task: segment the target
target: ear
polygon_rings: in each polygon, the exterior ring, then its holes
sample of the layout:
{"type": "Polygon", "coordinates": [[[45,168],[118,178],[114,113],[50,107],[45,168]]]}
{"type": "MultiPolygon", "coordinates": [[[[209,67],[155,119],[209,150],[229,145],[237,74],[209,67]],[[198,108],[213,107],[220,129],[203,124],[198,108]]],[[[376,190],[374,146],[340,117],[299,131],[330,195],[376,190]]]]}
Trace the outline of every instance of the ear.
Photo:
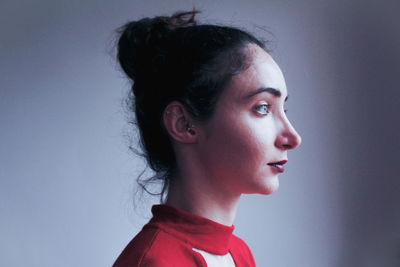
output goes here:
{"type": "Polygon", "coordinates": [[[165,127],[171,138],[178,142],[183,143],[196,143],[198,139],[198,134],[192,119],[188,112],[186,110],[183,104],[177,101],[172,101],[174,102],[169,103],[165,109],[163,115],[163,122],[165,127]]]}

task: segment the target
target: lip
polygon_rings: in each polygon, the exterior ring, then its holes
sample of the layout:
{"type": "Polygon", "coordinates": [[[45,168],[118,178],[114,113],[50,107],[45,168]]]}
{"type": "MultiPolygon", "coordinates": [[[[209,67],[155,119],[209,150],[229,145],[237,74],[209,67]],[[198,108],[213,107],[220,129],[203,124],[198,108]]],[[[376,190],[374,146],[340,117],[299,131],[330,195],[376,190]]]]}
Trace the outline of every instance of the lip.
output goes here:
{"type": "Polygon", "coordinates": [[[269,165],[275,172],[282,173],[283,173],[285,169],[283,165],[287,163],[287,160],[280,160],[282,161],[271,162],[266,165],[269,165]]]}

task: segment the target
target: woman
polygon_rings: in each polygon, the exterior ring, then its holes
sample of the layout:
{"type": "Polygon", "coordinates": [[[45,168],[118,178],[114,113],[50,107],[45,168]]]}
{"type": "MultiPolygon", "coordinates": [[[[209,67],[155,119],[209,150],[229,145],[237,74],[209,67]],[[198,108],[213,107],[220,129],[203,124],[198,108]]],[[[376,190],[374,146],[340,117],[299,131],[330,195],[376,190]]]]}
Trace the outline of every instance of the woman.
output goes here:
{"type": "Polygon", "coordinates": [[[171,17],[147,18],[129,23],[122,27],[118,47],[118,58],[122,68],[133,81],[131,101],[139,129],[143,151],[150,166],[164,183],[163,192],[166,196],[165,203],[152,208],[153,218],[128,245],[113,266],[255,266],[253,256],[245,243],[233,234],[233,223],[239,198],[244,193],[272,194],[279,187],[278,174],[283,172],[288,150],[296,148],[302,141],[286,117],[284,104],[287,99],[287,90],[282,72],[268,53],[263,43],[248,33],[235,28],[212,25],[197,25],[195,19],[196,11],[176,14],[171,17]]]}

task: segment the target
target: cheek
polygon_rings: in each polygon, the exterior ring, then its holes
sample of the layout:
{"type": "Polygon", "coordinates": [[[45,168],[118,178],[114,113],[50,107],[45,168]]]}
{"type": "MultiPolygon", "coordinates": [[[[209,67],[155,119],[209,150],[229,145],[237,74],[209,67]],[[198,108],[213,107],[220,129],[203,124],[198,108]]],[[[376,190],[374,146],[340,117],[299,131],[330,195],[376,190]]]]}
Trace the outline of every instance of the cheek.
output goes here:
{"type": "Polygon", "coordinates": [[[249,118],[245,116],[241,117],[239,117],[224,121],[230,123],[221,123],[219,130],[215,130],[207,142],[210,150],[216,151],[214,152],[220,158],[215,160],[224,160],[231,163],[237,169],[239,165],[243,167],[259,164],[267,159],[266,154],[269,150],[271,137],[269,131],[266,131],[268,127],[263,126],[260,120],[249,118]]]}
{"type": "Polygon", "coordinates": [[[230,124],[230,133],[226,133],[226,137],[229,138],[231,137],[233,142],[237,143],[237,145],[242,147],[246,152],[253,154],[258,154],[261,152],[265,155],[267,149],[273,144],[273,128],[269,120],[264,118],[255,118],[249,115],[245,115],[242,119],[236,121],[230,124]]]}
{"type": "Polygon", "coordinates": [[[269,194],[277,190],[279,184],[267,164],[271,159],[271,154],[274,148],[272,124],[268,119],[261,119],[248,116],[238,117],[222,121],[220,120],[209,127],[209,131],[206,138],[200,147],[203,151],[201,157],[211,182],[227,190],[244,193],[254,193],[269,194]]]}

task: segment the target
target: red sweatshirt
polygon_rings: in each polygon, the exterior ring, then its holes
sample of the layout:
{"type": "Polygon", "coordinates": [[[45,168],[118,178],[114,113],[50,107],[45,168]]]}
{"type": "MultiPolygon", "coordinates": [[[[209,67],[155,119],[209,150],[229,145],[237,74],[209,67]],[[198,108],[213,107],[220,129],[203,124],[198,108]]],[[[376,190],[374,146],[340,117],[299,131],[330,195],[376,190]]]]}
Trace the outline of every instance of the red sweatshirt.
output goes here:
{"type": "Polygon", "coordinates": [[[210,220],[167,205],[154,205],[152,208],[153,217],[124,249],[112,267],[134,267],[138,266],[143,267],[176,267],[207,266],[206,262],[201,254],[193,250],[193,248],[205,251],[212,254],[223,255],[230,253],[237,267],[247,267],[256,266],[251,252],[244,241],[232,234],[234,226],[229,227],[210,220]]]}

